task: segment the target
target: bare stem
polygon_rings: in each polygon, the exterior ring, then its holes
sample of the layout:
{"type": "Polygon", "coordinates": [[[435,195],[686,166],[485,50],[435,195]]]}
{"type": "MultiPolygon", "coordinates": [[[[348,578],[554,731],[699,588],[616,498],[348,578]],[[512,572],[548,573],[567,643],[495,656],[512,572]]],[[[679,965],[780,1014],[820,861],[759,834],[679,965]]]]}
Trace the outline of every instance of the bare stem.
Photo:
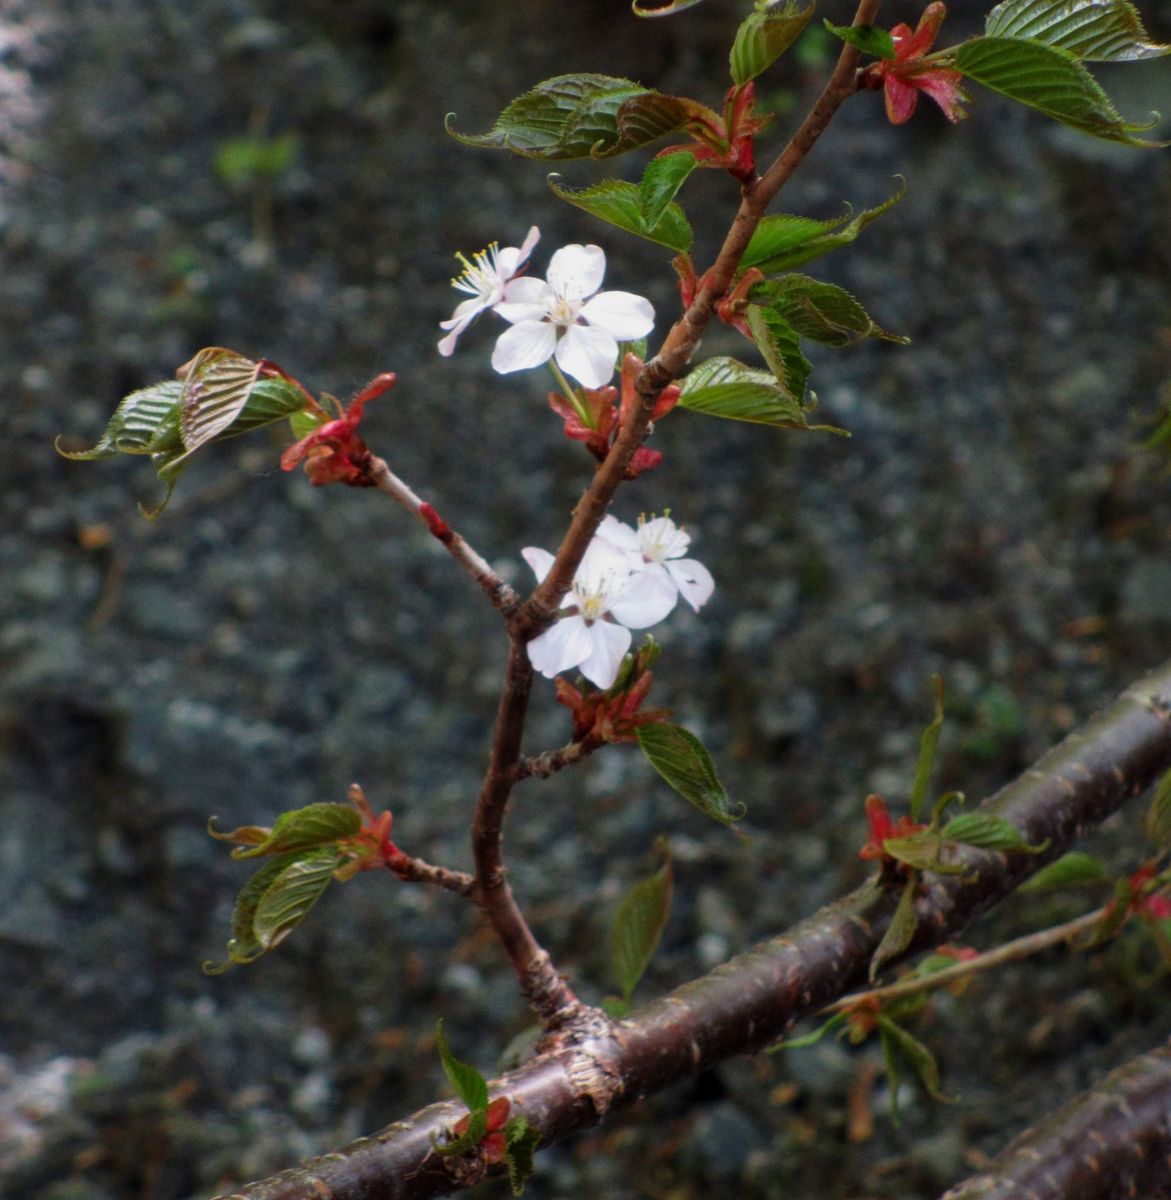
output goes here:
{"type": "Polygon", "coordinates": [[[431,884],[464,897],[472,897],[475,886],[475,879],[473,875],[428,863],[420,858],[404,854],[395,860],[391,868],[398,877],[406,881],[431,884]]]}
{"type": "Polygon", "coordinates": [[[599,748],[602,743],[590,741],[574,741],[562,747],[534,756],[521,758],[516,767],[515,777],[517,781],[529,778],[548,778],[565,767],[577,763],[599,748]]]}
{"type": "Polygon", "coordinates": [[[494,607],[508,617],[519,607],[520,599],[514,589],[500,578],[486,561],[469,544],[464,538],[443,521],[433,506],[423,500],[402,480],[391,471],[386,461],[372,454],[368,471],[379,489],[394,499],[424,524],[432,535],[442,543],[455,560],[483,590],[494,607]]]}

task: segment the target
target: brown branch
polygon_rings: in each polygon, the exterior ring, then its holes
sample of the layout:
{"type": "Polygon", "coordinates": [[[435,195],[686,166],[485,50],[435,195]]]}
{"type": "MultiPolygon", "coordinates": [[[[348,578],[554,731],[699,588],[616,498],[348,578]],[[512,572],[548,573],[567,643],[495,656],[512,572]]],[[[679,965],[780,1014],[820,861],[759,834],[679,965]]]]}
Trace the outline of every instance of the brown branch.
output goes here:
{"type": "MultiPolygon", "coordinates": [[[[543,1144],[554,1143],[644,1096],[737,1054],[755,1051],[785,1035],[797,1020],[814,1013],[861,982],[897,904],[898,894],[871,881],[835,904],[615,1024],[588,1020],[564,1031],[562,1044],[493,1082],[492,1094],[503,1094],[540,1132],[543,1144]]],[[[918,925],[908,955],[959,934],[969,921],[1005,897],[1040,866],[1062,854],[1171,765],[1171,661],[1150,674],[982,806],[982,811],[1011,820],[1030,843],[1052,839],[1044,855],[970,851],[965,877],[931,878],[918,903],[918,925]]],[[[282,1175],[246,1187],[235,1197],[252,1200],[415,1200],[457,1190],[484,1174],[473,1158],[440,1159],[431,1146],[465,1111],[456,1101],[432,1105],[373,1136],[282,1175]]]]}
{"type": "Polygon", "coordinates": [[[1016,1139],[986,1170],[949,1190],[941,1200],[1115,1200],[1122,1197],[1140,1197],[1144,1200],[1171,1200],[1171,1042],[1112,1071],[1104,1079],[1016,1139]]]}
{"type": "MultiPolygon", "coordinates": [[[[858,90],[857,68],[861,53],[847,43],[825,89],[783,151],[761,178],[743,186],[741,204],[713,265],[703,277],[703,285],[684,314],[670,329],[657,355],[641,370],[636,385],[642,404],[633,406],[606,459],[600,465],[591,484],[576,506],[570,526],[547,575],[519,611],[515,629],[530,640],[552,621],[588,546],[602,520],[634,454],[646,436],[655,403],[662,390],[680,376],[690,360],[719,300],[729,288],[752,236],[770,204],[818,140],[841,105],[858,90]]],[[[853,24],[871,25],[879,7],[879,0],[861,0],[853,24]]]]}
{"type": "Polygon", "coordinates": [[[492,604],[506,616],[510,616],[520,604],[520,598],[511,586],[501,580],[486,561],[454,530],[441,518],[433,506],[423,500],[402,480],[392,472],[385,460],[372,454],[366,471],[379,489],[394,499],[426,526],[428,530],[447,550],[455,560],[483,590],[492,604]]]}
{"type": "Polygon", "coordinates": [[[598,741],[574,741],[562,747],[533,756],[522,757],[516,767],[515,778],[518,782],[527,778],[547,778],[561,770],[582,760],[605,743],[598,741]]]}
{"type": "Polygon", "coordinates": [[[536,940],[515,901],[507,881],[502,852],[503,823],[520,756],[520,744],[533,675],[525,641],[510,632],[509,656],[498,708],[490,762],[474,814],[472,838],[476,880],[475,899],[492,926],[516,972],[523,994],[547,1030],[578,1014],[582,1006],[564,980],[557,973],[548,954],[536,940]]]}
{"type": "MultiPolygon", "coordinates": [[[[505,879],[502,848],[503,822],[512,787],[519,775],[520,747],[532,677],[526,647],[553,621],[577,569],[635,453],[646,436],[657,396],[681,371],[693,353],[720,296],[726,291],[764,211],[820,136],[842,103],[857,90],[858,51],[846,44],[824,92],[767,174],[742,188],[742,203],[719,255],[696,299],[671,329],[658,356],[643,369],[636,384],[641,403],[632,405],[613,444],[578,504],[547,576],[509,619],[509,664],[499,703],[490,765],[479,796],[473,827],[473,851],[476,863],[477,901],[493,927],[520,980],[522,991],[547,1029],[580,1014],[581,1006],[529,929],[505,879]]],[[[880,0],[861,0],[854,23],[871,24],[880,0]]]]}
{"type": "Polygon", "coordinates": [[[409,882],[417,882],[430,884],[464,897],[472,897],[475,886],[475,878],[471,874],[435,865],[413,856],[404,853],[386,865],[400,878],[409,882]]]}

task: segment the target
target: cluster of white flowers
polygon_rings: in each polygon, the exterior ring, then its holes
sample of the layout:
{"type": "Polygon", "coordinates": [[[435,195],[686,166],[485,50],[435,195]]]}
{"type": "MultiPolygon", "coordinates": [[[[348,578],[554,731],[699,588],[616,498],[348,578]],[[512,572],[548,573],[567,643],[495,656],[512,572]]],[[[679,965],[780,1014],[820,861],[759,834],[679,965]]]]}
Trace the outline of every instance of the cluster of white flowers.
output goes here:
{"type": "MultiPolygon", "coordinates": [[[[632,641],[631,629],[644,629],[664,619],[674,607],[680,594],[696,611],[710,598],[715,586],[710,572],[696,560],[684,558],[691,538],[667,516],[640,522],[637,530],[609,516],[604,519],[580,563],[558,622],[528,644],[529,657],[536,671],[549,678],[575,667],[596,686],[605,689],[612,685],[632,641]]],[[[541,548],[529,547],[521,551],[540,583],[546,578],[555,557],[541,548]]]]}
{"type": "Polygon", "coordinates": [[[537,367],[553,358],[560,369],[588,388],[600,388],[610,382],[618,358],[619,342],[639,340],[652,330],[655,310],[647,299],[626,291],[599,291],[605,272],[605,253],[596,245],[569,244],[552,254],[546,281],[521,274],[540,235],[534,225],[521,246],[500,248],[494,243],[469,261],[460,255],[465,271],[452,281],[454,287],[470,295],[440,327],[450,332],[437,344],[442,355],[451,355],[459,336],[481,312],[491,309],[512,326],[499,336],[491,359],[493,367],[502,374],[537,367]]]}

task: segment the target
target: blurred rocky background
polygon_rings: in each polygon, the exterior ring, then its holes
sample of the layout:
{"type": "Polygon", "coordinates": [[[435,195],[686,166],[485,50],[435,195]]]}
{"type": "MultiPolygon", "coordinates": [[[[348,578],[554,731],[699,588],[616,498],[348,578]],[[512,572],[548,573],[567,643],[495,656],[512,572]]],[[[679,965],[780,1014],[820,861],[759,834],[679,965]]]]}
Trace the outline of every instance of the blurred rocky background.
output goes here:
{"type": "MultiPolygon", "coordinates": [[[[541,226],[538,267],[560,243],[597,240],[609,253],[608,286],[648,293],[665,328],[678,308],[667,257],[554,200],[542,164],[460,147],[442,129],[484,130],[507,100],[551,74],[592,69],[719,103],[738,5],[713,0],[670,21],[636,22],[622,0],[455,0],[0,0],[0,387],[6,414],[0,480],[0,1193],[12,1200],[178,1200],[207,1196],[392,1121],[442,1092],[432,1032],[441,1015],[456,1052],[488,1071],[528,1019],[497,951],[468,905],[375,875],[335,890],[271,958],[211,979],[199,967],[222,956],[234,894],[248,873],[205,835],[205,822],[258,823],[361,782],[409,851],[460,868],[505,653],[495,616],[421,528],[379,495],[309,485],[277,469],[283,434],[270,430],[202,453],[157,522],[136,511],[159,494],[146,462],[76,465],[53,454],[56,435],[89,445],[123,394],[168,376],[205,344],[275,359],[314,389],[347,397],[378,371],[397,370],[400,385],[368,411],[368,441],[508,576],[525,584],[521,546],[553,546],[591,465],[547,410],[539,376],[494,376],[487,319],[441,362],[437,324],[454,306],[452,255],[541,226]]],[[[815,355],[821,415],[854,437],[783,433],[678,414],[655,432],[665,465],[620,493],[619,517],[670,507],[719,583],[702,617],[679,611],[663,629],[655,698],[702,735],[748,814],[744,844],[669,794],[634,751],[618,749],[517,794],[506,841],[514,888],[557,960],[589,1000],[611,991],[606,940],[614,905],[667,832],[676,863],[676,906],[642,994],[670,988],[857,884],[866,792],[906,797],[936,670],[950,693],[938,785],[984,796],[1166,654],[1171,643],[1171,489],[1165,458],[1143,447],[1171,379],[1171,156],[1092,142],[979,91],[970,120],[953,130],[928,103],[905,129],[887,126],[878,96],[852,102],[784,196],[783,209],[823,217],[882,201],[905,175],[909,195],[852,247],[810,269],[855,291],[880,323],[915,340],[815,355]]],[[[726,1065],[539,1159],[534,1197],[932,1197],[1109,1065],[1167,1035],[1171,1019],[1143,949],[1130,943],[1083,958],[1059,954],[940,1001],[916,1031],[939,1054],[950,1107],[905,1094],[901,1129],[891,1125],[875,1047],[835,1044],[726,1065]]],[[[818,88],[834,49],[815,33],[767,78],[763,99],[780,114],[767,154],[818,88]]],[[[1101,74],[1126,115],[1171,110],[1170,70],[1165,60],[1101,74]]],[[[685,189],[701,263],[713,252],[733,198],[725,179],[704,174],[685,189]]],[[[1077,911],[1083,903],[1019,898],[970,933],[980,945],[1077,911]]],[[[526,744],[534,752],[566,741],[566,718],[542,683],[526,744]]],[[[1094,843],[1124,864],[1135,857],[1137,807],[1094,843]]],[[[639,171],[642,160],[564,166],[568,184],[639,171]]],[[[976,31],[984,5],[955,4],[943,41],[976,31]]],[[[1171,4],[1146,0],[1149,32],[1171,40],[1171,4]]],[[[750,354],[721,328],[704,352],[750,354]]],[[[826,0],[819,15],[848,22],[851,5],[826,0]]],[[[915,21],[917,5],[891,2],[883,15],[915,21]]]]}

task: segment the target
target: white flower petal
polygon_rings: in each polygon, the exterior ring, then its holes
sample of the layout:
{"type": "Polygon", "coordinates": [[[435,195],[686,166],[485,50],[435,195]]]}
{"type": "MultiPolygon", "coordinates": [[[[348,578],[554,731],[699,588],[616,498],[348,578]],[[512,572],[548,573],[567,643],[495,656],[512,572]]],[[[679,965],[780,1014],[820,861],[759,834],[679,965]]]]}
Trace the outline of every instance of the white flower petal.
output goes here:
{"type": "Polygon", "coordinates": [[[556,346],[555,356],[558,364],[564,371],[589,389],[604,387],[612,377],[618,354],[618,345],[615,339],[605,330],[575,324],[567,330],[556,346]]]}
{"type": "Polygon", "coordinates": [[[623,658],[633,640],[629,629],[600,619],[586,628],[591,642],[591,653],[576,664],[584,676],[601,689],[607,689],[613,685],[623,658]]]}
{"type": "Polygon", "coordinates": [[[505,247],[498,252],[498,263],[501,277],[507,283],[527,261],[540,236],[538,227],[532,225],[521,247],[505,247]]]}
{"type": "Polygon", "coordinates": [[[642,554],[638,532],[633,528],[620,521],[612,515],[608,514],[603,519],[598,528],[596,536],[606,541],[627,553],[637,555],[639,568],[642,564],[642,554]]]}
{"type": "Polygon", "coordinates": [[[714,590],[714,580],[709,570],[696,560],[686,559],[667,560],[663,565],[685,600],[696,612],[710,598],[714,590]]]}
{"type": "Polygon", "coordinates": [[[513,325],[498,337],[490,363],[496,371],[503,374],[536,367],[546,362],[553,353],[557,343],[555,330],[547,323],[536,321],[524,321],[513,325]]]}
{"type": "Polygon", "coordinates": [[[538,306],[545,310],[556,298],[552,290],[544,280],[528,276],[523,276],[511,280],[505,287],[504,302],[509,303],[538,306]]]}
{"type": "Polygon", "coordinates": [[[522,549],[522,556],[533,570],[538,584],[542,583],[548,574],[555,560],[554,555],[539,547],[527,547],[522,549]]]}
{"type": "Polygon", "coordinates": [[[649,563],[644,570],[634,573],[621,593],[610,605],[609,610],[612,616],[623,625],[632,629],[641,629],[656,624],[667,616],[676,604],[678,593],[675,585],[663,569],[649,563]]]}
{"type": "Polygon", "coordinates": [[[631,341],[641,338],[650,332],[654,324],[654,309],[650,302],[641,296],[623,291],[605,291],[595,296],[586,303],[579,312],[580,317],[592,326],[606,330],[618,341],[631,341]]]}
{"type": "Polygon", "coordinates": [[[580,616],[572,615],[561,619],[542,634],[528,643],[527,650],[530,661],[536,670],[547,678],[552,678],[559,673],[578,666],[594,653],[594,644],[589,628],[580,616]]]}
{"type": "Polygon", "coordinates": [[[591,245],[570,244],[556,251],[551,258],[547,276],[549,285],[559,297],[571,296],[580,299],[593,295],[601,285],[605,271],[605,253],[599,246],[591,245]]]}

